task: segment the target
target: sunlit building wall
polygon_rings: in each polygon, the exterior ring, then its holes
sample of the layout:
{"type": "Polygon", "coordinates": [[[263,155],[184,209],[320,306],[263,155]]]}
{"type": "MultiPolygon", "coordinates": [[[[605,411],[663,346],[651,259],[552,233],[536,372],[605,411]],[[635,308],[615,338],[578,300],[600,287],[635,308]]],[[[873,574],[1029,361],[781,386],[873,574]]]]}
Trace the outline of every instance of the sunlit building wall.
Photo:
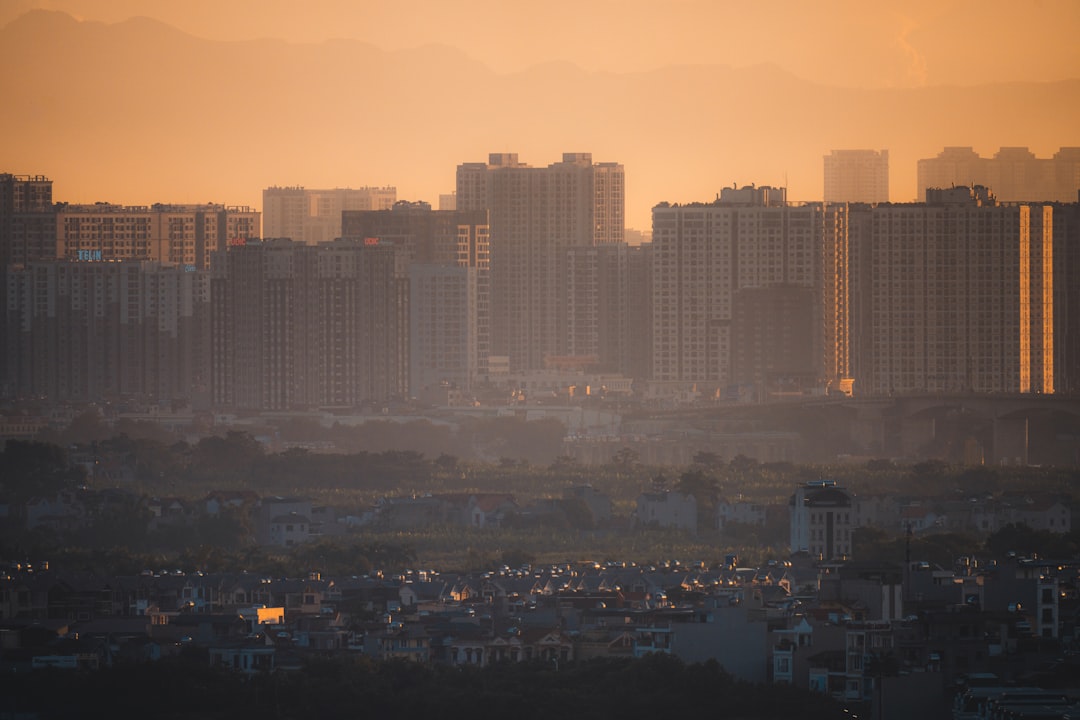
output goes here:
{"type": "Polygon", "coordinates": [[[630,316],[631,308],[629,263],[630,249],[625,243],[612,243],[603,245],[571,248],[568,252],[567,273],[567,352],[570,357],[595,358],[589,365],[608,372],[630,373],[629,348],[630,316]]]}
{"type": "Polygon", "coordinates": [[[824,157],[824,202],[849,202],[876,203],[889,201],[889,175],[888,150],[842,149],[833,151],[824,157]]]}
{"type": "Polygon", "coordinates": [[[275,187],[263,189],[263,208],[264,238],[285,238],[311,245],[329,241],[342,236],[342,212],[349,211],[383,210],[392,207],[396,201],[396,187],[366,187],[356,188],[310,189],[299,186],[275,187]]]}
{"type": "Polygon", "coordinates": [[[61,205],[57,207],[56,230],[56,257],[74,261],[145,260],[208,269],[211,255],[247,239],[259,237],[261,224],[260,214],[246,207],[229,207],[221,205],[176,205],[158,204],[147,207],[133,207],[100,203],[91,205],[61,205]]]}
{"type": "Polygon", "coordinates": [[[885,395],[919,392],[1021,392],[1050,393],[1054,391],[1054,341],[1053,210],[1049,205],[1000,205],[985,187],[930,189],[927,203],[856,208],[852,212],[866,217],[852,224],[859,234],[853,240],[866,260],[859,268],[870,275],[859,279],[860,306],[869,309],[870,317],[860,325],[860,359],[854,390],[860,395],[885,395]]]}
{"type": "Polygon", "coordinates": [[[574,247],[587,247],[624,241],[625,217],[624,169],[618,163],[593,163],[590,153],[564,153],[562,161],[539,169],[519,162],[516,154],[491,154],[487,163],[468,163],[458,166],[456,196],[459,210],[487,209],[490,213],[491,303],[491,355],[509,357],[511,371],[544,368],[545,357],[567,357],[569,350],[567,319],[567,251],[574,247]]]}

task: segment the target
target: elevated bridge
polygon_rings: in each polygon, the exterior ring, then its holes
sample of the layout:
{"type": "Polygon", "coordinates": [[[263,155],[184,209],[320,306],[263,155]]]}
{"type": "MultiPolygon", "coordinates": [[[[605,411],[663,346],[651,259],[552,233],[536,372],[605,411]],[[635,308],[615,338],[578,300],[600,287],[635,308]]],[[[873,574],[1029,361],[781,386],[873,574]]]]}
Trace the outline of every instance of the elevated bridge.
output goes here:
{"type": "Polygon", "coordinates": [[[1080,465],[1080,396],[1029,394],[955,394],[926,394],[868,398],[854,397],[807,397],[762,404],[720,405],[644,413],[648,421],[738,432],[742,427],[757,430],[798,430],[808,443],[828,435],[838,446],[825,452],[918,459],[937,458],[964,463],[1080,465]]]}

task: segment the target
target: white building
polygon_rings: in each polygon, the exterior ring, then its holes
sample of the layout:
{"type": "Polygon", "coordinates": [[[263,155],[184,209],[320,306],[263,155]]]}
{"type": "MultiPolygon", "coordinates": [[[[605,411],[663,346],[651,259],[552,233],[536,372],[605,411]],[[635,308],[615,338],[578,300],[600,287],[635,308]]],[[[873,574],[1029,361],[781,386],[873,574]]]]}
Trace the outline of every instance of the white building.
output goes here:
{"type": "Polygon", "coordinates": [[[806,483],[797,487],[790,501],[790,549],[792,553],[805,552],[811,556],[827,560],[851,556],[852,531],[858,525],[851,495],[832,480],[821,480],[806,483]]]}
{"type": "Polygon", "coordinates": [[[636,521],[644,526],[654,524],[660,527],[681,529],[697,534],[697,502],[693,496],[669,491],[647,492],[638,496],[636,503],[636,521]]]}

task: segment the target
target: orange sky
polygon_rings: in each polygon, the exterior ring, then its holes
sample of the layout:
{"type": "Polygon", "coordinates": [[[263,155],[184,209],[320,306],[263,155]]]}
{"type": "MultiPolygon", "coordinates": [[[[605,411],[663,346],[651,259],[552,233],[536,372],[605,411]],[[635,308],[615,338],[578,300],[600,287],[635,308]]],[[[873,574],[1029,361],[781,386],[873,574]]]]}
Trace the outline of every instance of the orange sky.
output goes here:
{"type": "MultiPolygon", "coordinates": [[[[114,23],[144,15],[213,42],[275,38],[294,43],[318,43],[337,38],[360,40],[393,52],[438,43],[456,48],[499,74],[516,73],[543,63],[568,62],[594,73],[640,73],[678,65],[776,66],[815,84],[812,95],[833,97],[820,86],[873,89],[980,85],[1004,81],[1057,81],[1080,77],[1080,0],[919,0],[889,4],[863,0],[769,0],[550,0],[531,4],[502,0],[1,0],[0,27],[33,8],[63,11],[88,22],[114,23]]],[[[399,147],[404,160],[383,159],[348,128],[332,139],[311,132],[279,156],[261,158],[260,173],[205,173],[201,167],[166,177],[137,157],[112,166],[115,177],[107,178],[93,143],[81,140],[97,120],[49,111],[51,98],[32,108],[37,126],[59,129],[68,136],[48,147],[1,147],[2,172],[50,175],[57,200],[135,204],[200,201],[210,198],[230,204],[261,205],[261,188],[274,184],[317,186],[395,185],[401,199],[437,201],[438,193],[452,191],[456,163],[484,160],[489,151],[513,151],[535,166],[558,161],[560,152],[592,152],[596,160],[627,164],[627,226],[648,230],[650,209],[655,202],[707,200],[730,183],[788,184],[792,200],[820,200],[821,156],[836,147],[889,148],[892,199],[913,200],[915,160],[935,155],[944,145],[971,145],[986,158],[1006,145],[1028,145],[1039,157],[1049,157],[1061,146],[1080,144],[1068,112],[1029,106],[1019,110],[1003,102],[969,126],[966,121],[950,131],[924,137],[919,147],[897,147],[885,139],[914,133],[908,125],[891,129],[889,108],[824,128],[845,131],[799,137],[798,112],[769,118],[730,140],[716,133],[716,118],[745,116],[744,109],[765,105],[761,96],[720,97],[694,91],[688,108],[668,115],[698,114],[699,120],[680,124],[697,138],[713,134],[708,147],[684,147],[670,137],[654,136],[652,156],[664,162],[644,162],[639,135],[629,140],[612,132],[556,120],[500,124],[486,135],[451,134],[444,154],[409,157],[410,133],[430,132],[430,126],[403,127],[396,137],[382,136],[382,145],[399,147]],[[776,138],[799,151],[776,158],[776,138]]],[[[637,126],[667,128],[666,119],[643,93],[640,106],[624,111],[644,116],[637,126]]],[[[1080,108],[1079,96],[1057,107],[1080,108]]],[[[270,107],[265,97],[254,100],[251,107],[270,107]]],[[[840,115],[847,120],[853,109],[843,104],[840,115]]],[[[426,116],[438,128],[438,116],[426,116]]]]}
{"type": "Polygon", "coordinates": [[[361,39],[386,49],[411,48],[431,42],[456,46],[497,71],[510,72],[552,60],[568,60],[586,69],[616,72],[647,70],[666,65],[712,63],[736,66],[772,62],[807,79],[826,84],[863,87],[969,84],[997,80],[1056,80],[1080,77],[1080,3],[1075,0],[907,0],[890,4],[863,0],[771,0],[767,2],[712,0],[547,0],[543,3],[521,3],[502,0],[211,0],[5,0],[0,6],[0,25],[34,7],[61,10],[85,20],[115,22],[141,15],[164,21],[194,35],[214,40],[276,38],[294,42],[318,42],[331,38],[361,39]]]}

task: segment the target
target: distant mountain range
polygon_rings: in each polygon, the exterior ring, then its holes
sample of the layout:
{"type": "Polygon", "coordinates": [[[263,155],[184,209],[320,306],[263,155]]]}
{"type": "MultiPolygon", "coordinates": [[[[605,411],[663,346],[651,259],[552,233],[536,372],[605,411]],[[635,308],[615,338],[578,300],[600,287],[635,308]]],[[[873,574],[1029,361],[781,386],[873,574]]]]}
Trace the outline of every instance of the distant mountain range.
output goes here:
{"type": "MultiPolygon", "coordinates": [[[[395,185],[400,199],[437,201],[437,193],[452,191],[457,164],[485,160],[489,152],[518,152],[522,161],[541,166],[559,160],[562,152],[592,152],[595,161],[620,161],[627,169],[628,226],[648,229],[650,208],[659,201],[684,202],[712,199],[723,185],[786,184],[793,201],[822,198],[822,156],[834,148],[889,149],[892,195],[896,201],[915,199],[915,162],[950,145],[972,146],[985,156],[1004,146],[1024,145],[1046,158],[1062,146],[1080,145],[1080,79],[1053,83],[986,83],[978,86],[858,90],[814,84],[769,65],[741,68],[717,66],[668,67],[645,73],[591,73],[566,63],[544,64],[516,74],[498,75],[460,50],[439,45],[392,53],[354,40],[295,45],[273,40],[226,42],[202,40],[147,18],[108,25],[78,21],[63,13],[31,10],[0,30],[0,172],[49,175],[56,200],[137,204],[174,201],[261,205],[261,189],[271,185],[342,186],[395,185]]],[[[971,58],[971,72],[979,73],[979,58],[971,58]]]]}

